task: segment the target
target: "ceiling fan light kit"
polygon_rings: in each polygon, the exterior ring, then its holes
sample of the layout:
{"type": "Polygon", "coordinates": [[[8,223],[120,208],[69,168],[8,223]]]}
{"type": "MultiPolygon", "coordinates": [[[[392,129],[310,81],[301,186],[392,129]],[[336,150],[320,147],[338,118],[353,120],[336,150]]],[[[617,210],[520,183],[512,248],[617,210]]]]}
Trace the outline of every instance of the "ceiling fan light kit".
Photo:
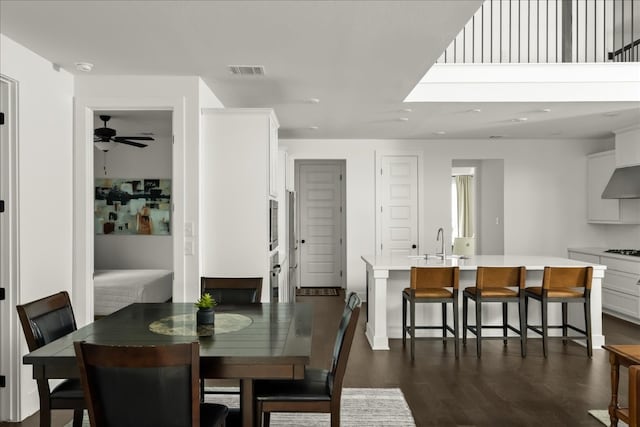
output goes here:
{"type": "Polygon", "coordinates": [[[137,141],[154,141],[154,138],[147,136],[116,136],[117,134],[116,130],[111,128],[107,127],[107,123],[112,117],[108,115],[100,115],[100,120],[102,120],[105,125],[101,128],[94,129],[94,143],[95,147],[104,152],[111,150],[119,143],[134,146],[140,148],[146,147],[148,145],[137,141]]]}

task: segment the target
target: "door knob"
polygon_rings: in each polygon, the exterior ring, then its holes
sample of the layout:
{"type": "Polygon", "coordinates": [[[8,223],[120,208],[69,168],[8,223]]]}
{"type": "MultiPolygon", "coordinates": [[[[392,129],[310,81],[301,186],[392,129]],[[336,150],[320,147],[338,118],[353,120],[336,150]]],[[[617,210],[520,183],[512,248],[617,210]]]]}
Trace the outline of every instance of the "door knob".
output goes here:
{"type": "Polygon", "coordinates": [[[302,239],[301,242],[303,245],[305,243],[305,239],[302,239]]]}
{"type": "Polygon", "coordinates": [[[412,244],[412,249],[416,249],[417,247],[417,245],[416,244],[412,244]]]}

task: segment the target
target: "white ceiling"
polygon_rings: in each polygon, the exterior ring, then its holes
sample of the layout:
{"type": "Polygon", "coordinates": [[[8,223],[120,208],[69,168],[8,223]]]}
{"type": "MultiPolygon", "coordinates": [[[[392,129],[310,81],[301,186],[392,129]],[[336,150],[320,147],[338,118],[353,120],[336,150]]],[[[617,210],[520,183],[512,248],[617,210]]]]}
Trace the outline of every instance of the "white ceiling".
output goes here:
{"type": "MultiPolygon", "coordinates": [[[[401,103],[482,2],[481,0],[369,1],[18,1],[0,0],[0,30],[7,36],[72,73],[78,74],[73,63],[83,61],[95,64],[93,75],[200,75],[226,107],[274,107],[281,124],[281,138],[390,138],[394,139],[511,137],[516,138],[591,138],[609,136],[610,132],[640,122],[640,103],[492,103],[480,104],[452,103],[401,103]],[[237,77],[228,72],[228,65],[263,65],[265,77],[237,77]],[[529,121],[515,124],[511,119],[526,114],[529,121]],[[311,97],[320,99],[318,104],[310,102],[311,97]],[[469,113],[473,109],[481,109],[481,113],[469,113]]],[[[126,133],[153,131],[143,127],[126,133]]]]}

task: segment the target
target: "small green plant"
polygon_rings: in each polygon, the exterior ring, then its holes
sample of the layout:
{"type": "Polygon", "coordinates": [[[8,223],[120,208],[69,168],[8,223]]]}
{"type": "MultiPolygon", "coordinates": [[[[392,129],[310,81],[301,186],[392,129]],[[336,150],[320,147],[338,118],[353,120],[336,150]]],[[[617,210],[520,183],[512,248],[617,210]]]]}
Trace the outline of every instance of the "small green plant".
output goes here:
{"type": "Polygon", "coordinates": [[[216,300],[208,293],[204,293],[196,302],[194,305],[200,309],[207,309],[215,307],[217,304],[216,300]]]}

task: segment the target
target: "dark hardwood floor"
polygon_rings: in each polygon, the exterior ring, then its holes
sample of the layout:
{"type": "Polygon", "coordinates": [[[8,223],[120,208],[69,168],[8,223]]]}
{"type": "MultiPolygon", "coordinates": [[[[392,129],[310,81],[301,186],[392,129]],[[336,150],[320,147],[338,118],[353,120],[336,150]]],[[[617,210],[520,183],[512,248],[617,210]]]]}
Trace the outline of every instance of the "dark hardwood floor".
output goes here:
{"type": "MultiPolygon", "coordinates": [[[[527,358],[521,358],[518,340],[511,340],[506,348],[500,340],[483,340],[483,359],[476,359],[475,339],[469,339],[466,347],[461,347],[460,359],[455,361],[452,342],[445,348],[440,340],[418,341],[416,345],[416,360],[412,365],[408,351],[403,350],[401,340],[391,340],[390,351],[372,351],[364,335],[365,314],[363,309],[351,354],[344,383],[345,387],[400,387],[412,410],[417,426],[563,426],[602,426],[586,412],[590,409],[606,409],[610,398],[610,373],[607,353],[603,349],[594,350],[593,359],[587,359],[585,348],[573,343],[563,346],[560,340],[550,340],[548,359],[543,358],[540,339],[529,339],[527,358]]],[[[298,297],[298,301],[314,303],[314,328],[312,366],[327,368],[344,302],[344,297],[312,297],[298,297]]],[[[607,344],[627,344],[640,343],[640,326],[604,315],[603,326],[607,344]]],[[[64,426],[71,418],[71,412],[55,411],[53,427],[64,426]]],[[[21,423],[0,423],[0,427],[8,426],[37,427],[39,415],[35,415],[21,423]]],[[[627,394],[627,369],[621,369],[621,399],[627,394]]]]}

